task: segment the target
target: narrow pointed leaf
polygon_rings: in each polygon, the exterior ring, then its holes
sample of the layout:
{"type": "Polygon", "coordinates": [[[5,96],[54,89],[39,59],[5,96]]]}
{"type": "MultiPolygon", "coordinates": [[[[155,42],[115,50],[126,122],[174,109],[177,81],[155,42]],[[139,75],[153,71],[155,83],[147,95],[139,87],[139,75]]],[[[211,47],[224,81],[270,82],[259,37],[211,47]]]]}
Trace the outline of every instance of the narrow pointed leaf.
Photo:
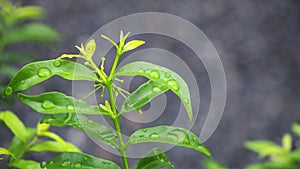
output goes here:
{"type": "Polygon", "coordinates": [[[66,96],[65,94],[57,92],[47,92],[49,93],[44,93],[39,95],[33,96],[23,94],[19,93],[18,96],[19,100],[23,103],[29,106],[36,111],[43,114],[49,114],[70,113],[74,113],[93,114],[107,114],[107,112],[101,108],[97,106],[94,106],[90,105],[86,102],[79,100],[76,99],[70,96],[66,96]]]}
{"type": "Polygon", "coordinates": [[[18,21],[27,20],[32,20],[41,19],[44,15],[43,9],[41,7],[35,6],[25,6],[23,7],[19,7],[16,12],[16,16],[15,16],[18,21]]]}
{"type": "Polygon", "coordinates": [[[83,131],[90,135],[92,137],[99,141],[112,146],[116,146],[116,134],[105,125],[95,122],[91,120],[83,115],[79,114],[68,113],[66,114],[57,114],[45,117],[41,120],[41,123],[46,123],[51,125],[52,126],[60,127],[65,126],[71,126],[78,129],[83,131]]]}
{"type": "Polygon", "coordinates": [[[128,41],[130,42],[126,43],[123,49],[123,52],[127,52],[128,51],[133,50],[142,45],[145,44],[145,41],[141,40],[131,40],[133,41],[128,41]]]}
{"type": "Polygon", "coordinates": [[[9,155],[14,157],[15,158],[14,154],[12,153],[8,150],[4,148],[0,147],[0,155],[9,155]]]}
{"type": "Polygon", "coordinates": [[[36,162],[37,161],[27,160],[21,160],[23,159],[19,160],[15,162],[14,161],[11,165],[14,167],[21,169],[40,169],[40,163],[36,162]]]}
{"type": "Polygon", "coordinates": [[[35,41],[33,42],[47,43],[55,41],[58,41],[60,38],[59,34],[57,32],[47,25],[40,23],[30,23],[12,30],[12,33],[7,37],[9,37],[7,41],[8,44],[15,43],[26,42],[35,41]]]}
{"type": "Polygon", "coordinates": [[[128,141],[128,144],[134,144],[148,142],[155,142],[172,144],[174,145],[181,146],[193,149],[204,154],[209,157],[211,156],[210,151],[201,143],[199,139],[195,134],[188,130],[187,129],[170,126],[155,126],[157,127],[152,127],[148,128],[140,129],[134,132],[130,137],[128,141]]]}
{"type": "Polygon", "coordinates": [[[229,169],[226,167],[222,164],[217,161],[210,159],[206,159],[202,161],[202,165],[203,165],[205,169],[229,169]]]}
{"type": "Polygon", "coordinates": [[[296,136],[300,138],[300,124],[296,123],[293,123],[292,127],[292,131],[296,134],[296,136]]]}
{"type": "Polygon", "coordinates": [[[3,94],[6,96],[18,91],[22,91],[27,89],[52,77],[52,76],[57,75],[62,77],[68,80],[76,80],[99,81],[97,77],[91,70],[84,66],[78,63],[66,60],[48,60],[44,61],[39,61],[31,63],[26,65],[21,69],[19,71],[10,82],[3,94]]]}
{"type": "Polygon", "coordinates": [[[273,155],[285,153],[285,150],[280,146],[272,142],[265,140],[256,140],[254,141],[246,141],[244,144],[245,147],[250,150],[257,153],[262,157],[264,157],[269,155],[273,155]]]}
{"type": "Polygon", "coordinates": [[[169,89],[167,86],[162,86],[158,83],[150,80],[149,81],[145,83],[128,96],[128,97],[124,102],[121,108],[120,113],[122,114],[130,111],[139,109],[143,106],[148,103],[155,97],[165,92],[169,89]]]}
{"type": "Polygon", "coordinates": [[[57,152],[81,152],[79,148],[76,147],[76,146],[71,143],[65,142],[65,144],[63,145],[58,142],[54,141],[43,141],[45,142],[41,142],[33,146],[29,151],[38,152],[46,151],[57,152]]]}
{"type": "Polygon", "coordinates": [[[76,168],[85,169],[121,169],[118,165],[113,162],[106,160],[98,158],[88,155],[80,153],[62,153],[62,154],[47,162],[42,162],[41,165],[42,168],[53,169],[72,169],[76,168]]]}
{"type": "Polygon", "coordinates": [[[0,120],[2,120],[6,125],[13,133],[16,136],[21,140],[24,142],[27,142],[28,136],[27,130],[25,126],[21,120],[13,113],[9,111],[3,111],[5,112],[0,112],[0,120]]]}
{"type": "Polygon", "coordinates": [[[172,169],[176,168],[174,166],[169,160],[167,156],[161,148],[155,148],[150,151],[138,161],[136,166],[135,169],[160,169],[165,167],[169,167],[172,169]]]}
{"type": "Polygon", "coordinates": [[[147,77],[147,78],[164,86],[168,86],[182,101],[185,107],[190,120],[192,120],[193,116],[191,103],[190,98],[190,94],[189,89],[187,84],[182,77],[181,77],[176,73],[173,71],[158,65],[152,64],[152,63],[137,61],[139,62],[133,62],[125,65],[119,69],[115,75],[116,76],[142,76],[147,77]]]}

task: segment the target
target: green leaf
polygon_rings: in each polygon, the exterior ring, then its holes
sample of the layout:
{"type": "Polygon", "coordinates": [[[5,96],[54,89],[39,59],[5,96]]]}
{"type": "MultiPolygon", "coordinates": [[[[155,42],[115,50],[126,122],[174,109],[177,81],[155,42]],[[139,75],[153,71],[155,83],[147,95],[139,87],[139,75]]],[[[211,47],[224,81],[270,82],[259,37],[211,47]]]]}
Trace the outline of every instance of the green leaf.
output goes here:
{"type": "Polygon", "coordinates": [[[217,161],[210,159],[206,159],[202,161],[202,163],[205,169],[229,169],[217,161]]]}
{"type": "Polygon", "coordinates": [[[210,151],[201,143],[199,139],[195,134],[188,130],[187,129],[170,126],[154,126],[156,127],[146,128],[140,129],[134,132],[130,137],[128,141],[128,144],[134,144],[148,142],[156,142],[172,144],[174,145],[181,146],[193,149],[204,154],[209,157],[211,157],[210,151]]]}
{"type": "Polygon", "coordinates": [[[33,20],[40,19],[44,16],[44,14],[43,9],[41,7],[35,6],[25,6],[23,7],[19,7],[16,11],[16,15],[15,13],[16,20],[20,21],[24,20],[28,20],[35,19],[33,20]]]}
{"type": "Polygon", "coordinates": [[[79,148],[76,147],[76,146],[71,143],[65,142],[65,144],[63,145],[58,142],[54,141],[43,141],[45,142],[41,142],[33,146],[29,151],[38,152],[46,151],[57,152],[81,152],[79,148]]]}
{"type": "Polygon", "coordinates": [[[65,126],[71,126],[78,129],[83,131],[88,134],[92,137],[99,141],[112,146],[115,147],[116,145],[116,134],[105,125],[98,123],[95,122],[91,120],[83,115],[79,114],[67,113],[69,114],[57,114],[45,117],[41,120],[41,123],[46,123],[51,125],[52,126],[60,127],[65,126]]]}
{"type": "Polygon", "coordinates": [[[140,46],[146,43],[144,42],[146,41],[140,40],[133,40],[129,42],[125,44],[125,45],[122,52],[124,53],[125,52],[135,49],[140,46]]]}
{"type": "Polygon", "coordinates": [[[245,147],[250,150],[257,153],[262,157],[268,156],[271,155],[279,155],[286,152],[285,151],[283,148],[276,144],[272,142],[265,140],[257,140],[255,141],[246,141],[244,144],[245,147]]]}
{"type": "Polygon", "coordinates": [[[296,135],[296,136],[300,138],[300,124],[296,123],[293,123],[292,126],[292,130],[296,135]]]}
{"type": "Polygon", "coordinates": [[[21,160],[23,159],[19,160],[15,162],[12,163],[11,166],[21,169],[40,169],[40,163],[36,162],[37,161],[27,160],[21,160]]]}
{"type": "Polygon", "coordinates": [[[48,92],[39,95],[33,96],[27,95],[20,93],[18,95],[19,100],[23,103],[29,106],[36,111],[43,114],[49,114],[70,113],[74,113],[95,114],[102,114],[106,116],[107,112],[101,108],[97,106],[92,106],[88,104],[88,103],[81,100],[78,100],[70,96],[66,96],[65,94],[58,92],[48,92]]]}
{"type": "Polygon", "coordinates": [[[72,169],[76,168],[85,169],[121,169],[118,165],[113,162],[106,160],[94,157],[86,154],[78,153],[62,153],[62,154],[47,162],[40,163],[42,168],[53,169],[61,169],[59,168],[68,169],[72,169]]]}
{"type": "Polygon", "coordinates": [[[10,62],[14,63],[18,61],[32,61],[36,59],[37,58],[29,54],[20,52],[4,52],[2,56],[1,61],[6,62],[10,62]]]}
{"type": "Polygon", "coordinates": [[[60,37],[58,33],[50,27],[47,25],[40,23],[30,23],[23,26],[18,27],[10,31],[13,32],[8,35],[7,44],[18,43],[25,42],[29,42],[34,41],[32,42],[47,43],[57,41],[61,38],[60,37]]]}
{"type": "Polygon", "coordinates": [[[52,77],[52,76],[57,75],[62,77],[68,80],[75,80],[100,81],[97,77],[91,70],[84,66],[78,63],[66,60],[48,60],[44,61],[40,61],[31,63],[24,66],[14,77],[10,82],[7,88],[2,95],[6,96],[12,94],[13,92],[25,90],[52,77]]]}
{"type": "Polygon", "coordinates": [[[169,167],[173,169],[175,168],[174,166],[169,160],[167,156],[161,148],[155,148],[150,151],[138,161],[136,166],[135,169],[160,169],[165,167],[169,167]]]}
{"type": "Polygon", "coordinates": [[[15,67],[8,65],[2,65],[4,64],[0,65],[0,74],[4,75],[11,78],[18,72],[18,68],[17,70],[15,67]]]}
{"type": "Polygon", "coordinates": [[[161,66],[146,62],[132,62],[121,67],[115,75],[116,76],[142,76],[146,77],[151,80],[160,84],[163,86],[168,86],[182,101],[185,107],[190,120],[192,120],[193,116],[191,103],[190,98],[190,94],[189,89],[187,84],[178,74],[173,71],[168,69],[161,66]]]}
{"type": "Polygon", "coordinates": [[[292,138],[290,134],[285,134],[282,139],[282,146],[284,150],[289,151],[291,150],[292,146],[292,138]]]}
{"type": "Polygon", "coordinates": [[[140,108],[149,102],[155,97],[167,91],[169,88],[165,86],[160,85],[160,84],[150,80],[149,81],[145,83],[128,96],[128,97],[124,102],[121,108],[120,113],[121,114],[134,110],[136,110],[140,108]]]}
{"type": "Polygon", "coordinates": [[[0,155],[9,155],[15,158],[14,154],[12,153],[8,150],[4,148],[0,147],[0,155]]]}
{"type": "Polygon", "coordinates": [[[28,136],[27,130],[25,126],[21,120],[13,113],[9,111],[3,111],[5,112],[0,112],[0,120],[2,120],[6,125],[13,133],[16,136],[21,140],[24,142],[27,142],[28,136]]]}

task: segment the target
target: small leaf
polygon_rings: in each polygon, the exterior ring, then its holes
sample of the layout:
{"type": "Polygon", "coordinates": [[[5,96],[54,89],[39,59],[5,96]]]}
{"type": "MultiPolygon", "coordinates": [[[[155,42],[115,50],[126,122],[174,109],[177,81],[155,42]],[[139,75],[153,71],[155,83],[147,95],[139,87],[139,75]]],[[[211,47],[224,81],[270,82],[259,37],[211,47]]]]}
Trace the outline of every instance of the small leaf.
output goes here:
{"type": "Polygon", "coordinates": [[[165,92],[169,89],[167,86],[163,86],[153,81],[149,80],[149,81],[141,85],[141,86],[128,96],[128,97],[124,102],[121,108],[120,113],[121,114],[134,110],[138,110],[139,109],[143,106],[148,103],[155,97],[165,92]]]}
{"type": "Polygon", "coordinates": [[[123,51],[123,53],[128,51],[133,50],[142,45],[145,44],[145,41],[141,40],[133,40],[131,41],[126,43],[124,47],[122,53],[123,51]]]}
{"type": "Polygon", "coordinates": [[[128,144],[134,144],[148,142],[156,142],[172,144],[174,145],[181,146],[193,149],[204,154],[209,157],[211,156],[211,155],[208,149],[201,143],[199,139],[195,134],[188,130],[187,129],[169,126],[157,126],[155,127],[140,129],[134,132],[130,137],[128,141],[128,144]]]}
{"type": "Polygon", "coordinates": [[[8,150],[4,148],[0,147],[0,155],[9,155],[15,158],[14,154],[12,153],[8,150]]]}
{"type": "Polygon", "coordinates": [[[163,86],[168,86],[182,101],[185,107],[190,120],[192,120],[193,116],[192,108],[190,98],[190,94],[188,86],[184,80],[176,73],[175,72],[161,66],[146,62],[142,62],[138,61],[140,62],[133,62],[125,65],[119,69],[115,75],[116,76],[142,76],[146,77],[151,80],[160,84],[163,86]]]}
{"type": "Polygon", "coordinates": [[[276,155],[281,154],[286,152],[278,145],[272,142],[265,140],[256,140],[254,141],[246,141],[244,144],[245,147],[250,150],[257,153],[262,157],[263,157],[271,155],[276,155]]]}
{"type": "Polygon", "coordinates": [[[91,70],[84,66],[78,63],[70,61],[64,60],[48,60],[44,61],[40,61],[31,63],[26,65],[21,69],[19,71],[10,82],[7,88],[3,94],[5,96],[10,95],[14,92],[25,90],[52,77],[52,76],[57,75],[62,77],[68,80],[75,80],[100,81],[97,77],[91,70]]]}
{"type": "Polygon", "coordinates": [[[295,123],[294,122],[292,126],[292,130],[296,135],[296,136],[300,138],[300,124],[295,123]]]}
{"type": "Polygon", "coordinates": [[[51,125],[52,126],[60,127],[65,126],[71,126],[75,128],[79,129],[90,135],[92,137],[99,141],[112,146],[116,146],[116,134],[105,125],[98,123],[95,122],[91,120],[83,115],[79,114],[74,114],[71,113],[67,114],[57,114],[45,117],[41,120],[41,123],[46,123],[51,125]]]}
{"type": "Polygon", "coordinates": [[[9,34],[7,41],[8,44],[24,42],[31,42],[31,41],[43,43],[47,43],[55,41],[58,41],[60,38],[59,34],[57,32],[47,25],[40,23],[29,23],[31,24],[26,24],[10,31],[13,32],[9,34]]]}
{"type": "Polygon", "coordinates": [[[292,147],[292,138],[290,134],[284,134],[284,136],[282,138],[282,145],[283,149],[287,150],[285,151],[290,151],[292,147]]]}
{"type": "Polygon", "coordinates": [[[165,167],[169,167],[172,169],[176,168],[174,166],[169,160],[167,156],[161,148],[155,148],[150,151],[138,161],[136,166],[135,169],[160,169],[165,167]]]}
{"type": "Polygon", "coordinates": [[[91,58],[93,55],[96,49],[96,43],[95,39],[93,39],[89,41],[86,45],[85,50],[89,58],[91,58]]]}
{"type": "Polygon", "coordinates": [[[33,19],[35,20],[37,19],[41,19],[44,15],[43,9],[41,7],[35,6],[26,6],[22,7],[19,7],[16,11],[16,12],[15,16],[18,21],[33,19]]]}
{"type": "Polygon", "coordinates": [[[40,163],[36,162],[37,161],[27,160],[23,160],[21,159],[17,161],[12,163],[11,166],[21,169],[40,169],[40,163]]]}
{"type": "Polygon", "coordinates": [[[43,162],[41,165],[42,168],[53,169],[61,169],[59,168],[68,169],[72,169],[76,168],[85,169],[121,169],[118,165],[113,162],[106,160],[98,158],[88,155],[80,153],[63,153],[48,162],[43,162]]]}
{"type": "Polygon", "coordinates": [[[58,142],[54,141],[43,141],[45,142],[41,142],[33,146],[29,151],[38,152],[46,151],[57,152],[80,152],[80,149],[76,147],[76,146],[71,143],[65,142],[66,144],[63,145],[58,142]]]}
{"type": "Polygon", "coordinates": [[[65,94],[57,92],[48,92],[39,95],[33,96],[23,94],[19,93],[18,96],[19,100],[23,103],[29,106],[36,111],[43,114],[49,114],[70,113],[74,113],[95,114],[102,114],[104,115],[108,113],[101,108],[97,106],[94,106],[90,105],[86,102],[79,100],[76,99],[70,96],[66,96],[65,94]]]}
{"type": "Polygon", "coordinates": [[[27,130],[25,126],[21,120],[13,113],[9,111],[3,111],[5,112],[0,112],[0,120],[2,120],[6,125],[13,133],[16,136],[20,139],[25,143],[27,142],[28,136],[27,130]]]}

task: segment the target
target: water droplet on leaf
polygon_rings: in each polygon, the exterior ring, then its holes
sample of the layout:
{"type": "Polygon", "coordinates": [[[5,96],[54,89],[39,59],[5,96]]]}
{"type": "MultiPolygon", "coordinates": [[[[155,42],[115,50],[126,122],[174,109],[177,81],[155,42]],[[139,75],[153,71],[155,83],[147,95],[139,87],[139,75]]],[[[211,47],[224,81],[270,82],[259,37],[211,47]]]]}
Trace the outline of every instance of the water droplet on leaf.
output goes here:
{"type": "Polygon", "coordinates": [[[46,166],[47,164],[44,160],[40,165],[40,167],[44,169],[46,166]]]}
{"type": "Polygon", "coordinates": [[[158,138],[160,136],[156,133],[153,133],[149,136],[152,138],[158,138]]]}
{"type": "Polygon", "coordinates": [[[41,107],[42,105],[42,108],[46,109],[50,109],[54,107],[55,105],[55,104],[48,100],[46,100],[42,103],[41,107]]]}
{"type": "Polygon", "coordinates": [[[77,163],[77,165],[76,163],[74,167],[77,168],[81,168],[82,165],[79,163],[77,163]]]}
{"type": "Polygon", "coordinates": [[[152,89],[153,92],[160,92],[162,90],[158,87],[154,86],[152,89]]]}
{"type": "Polygon", "coordinates": [[[11,95],[13,92],[13,88],[9,86],[5,89],[4,94],[6,96],[11,95]]]}
{"type": "Polygon", "coordinates": [[[189,102],[189,99],[185,98],[183,98],[183,102],[186,104],[190,103],[189,102]]]}
{"type": "Polygon", "coordinates": [[[158,71],[154,70],[153,69],[150,73],[150,77],[157,79],[160,78],[160,75],[158,71]]]}
{"type": "Polygon", "coordinates": [[[67,105],[66,109],[67,107],[67,110],[72,111],[76,110],[75,109],[73,105],[67,105]]]}
{"type": "Polygon", "coordinates": [[[172,75],[169,73],[165,73],[165,77],[168,78],[172,75]]]}
{"type": "Polygon", "coordinates": [[[142,130],[143,132],[147,132],[149,130],[147,128],[143,128],[142,130]]]}
{"type": "Polygon", "coordinates": [[[60,165],[63,167],[67,167],[71,165],[71,161],[70,160],[67,160],[63,161],[64,162],[60,165]]]}
{"type": "Polygon", "coordinates": [[[51,75],[51,71],[47,68],[40,68],[37,73],[38,76],[41,77],[47,77],[51,75]]]}
{"type": "Polygon", "coordinates": [[[61,66],[62,64],[63,63],[59,60],[55,60],[57,61],[54,61],[54,66],[57,67],[61,66]]]}
{"type": "Polygon", "coordinates": [[[141,69],[138,71],[138,74],[144,74],[145,72],[145,70],[141,69]]]}
{"type": "Polygon", "coordinates": [[[173,89],[173,90],[178,91],[180,88],[178,84],[175,80],[170,80],[168,81],[167,82],[168,86],[173,89]]]}

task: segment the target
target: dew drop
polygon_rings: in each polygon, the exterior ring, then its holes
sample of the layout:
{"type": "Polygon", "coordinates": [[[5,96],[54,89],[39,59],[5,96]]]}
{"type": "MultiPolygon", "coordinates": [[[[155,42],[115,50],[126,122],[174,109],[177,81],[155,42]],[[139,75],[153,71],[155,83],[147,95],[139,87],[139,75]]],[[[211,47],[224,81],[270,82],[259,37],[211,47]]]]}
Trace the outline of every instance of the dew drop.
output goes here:
{"type": "Polygon", "coordinates": [[[142,130],[143,132],[147,132],[149,130],[147,128],[143,128],[142,130]]]}
{"type": "Polygon", "coordinates": [[[166,161],[162,158],[159,160],[164,163],[166,161]]]}
{"type": "Polygon", "coordinates": [[[50,161],[49,164],[51,165],[55,162],[52,161],[50,161]]]}
{"type": "Polygon", "coordinates": [[[40,165],[41,168],[45,169],[45,168],[47,164],[44,160],[40,165]]]}
{"type": "Polygon", "coordinates": [[[70,160],[67,160],[63,161],[64,162],[60,165],[63,167],[67,167],[71,165],[71,161],[70,160]]]}
{"type": "Polygon", "coordinates": [[[152,88],[152,92],[160,92],[161,90],[159,87],[155,86],[152,88]]]}
{"type": "Polygon", "coordinates": [[[154,70],[153,69],[150,73],[150,77],[153,78],[157,79],[160,78],[160,75],[158,71],[154,70]]]}
{"type": "Polygon", "coordinates": [[[62,64],[63,63],[59,60],[55,60],[57,61],[54,61],[54,66],[57,67],[61,66],[62,64]]]}
{"type": "Polygon", "coordinates": [[[195,136],[194,135],[192,139],[194,142],[198,140],[199,139],[195,136]]]}
{"type": "Polygon", "coordinates": [[[180,88],[178,84],[175,80],[172,79],[172,80],[167,81],[168,86],[172,88],[173,90],[178,91],[180,88]]]}
{"type": "Polygon", "coordinates": [[[153,133],[149,135],[151,136],[149,137],[154,138],[159,138],[159,135],[157,133],[153,133]]]}
{"type": "Polygon", "coordinates": [[[25,80],[23,80],[19,83],[24,84],[25,84],[25,80]]]}
{"type": "Polygon", "coordinates": [[[183,98],[183,102],[186,104],[190,103],[189,102],[189,99],[185,98],[183,98]]]}
{"type": "Polygon", "coordinates": [[[6,96],[11,95],[13,92],[13,88],[9,86],[5,89],[4,94],[6,96]]]}
{"type": "Polygon", "coordinates": [[[137,72],[140,74],[144,74],[145,72],[145,70],[141,69],[137,72]]]}
{"type": "Polygon", "coordinates": [[[75,110],[74,106],[70,104],[69,106],[68,104],[66,108],[68,109],[66,110],[73,111],[75,110]]]}
{"type": "Polygon", "coordinates": [[[47,77],[51,75],[51,71],[47,68],[40,68],[37,73],[38,76],[41,77],[47,77]]]}
{"type": "Polygon", "coordinates": [[[46,109],[50,109],[54,107],[55,105],[55,104],[48,100],[45,100],[41,105],[42,108],[46,109]]]}
{"type": "Polygon", "coordinates": [[[86,157],[84,157],[84,160],[88,160],[88,158],[86,157]]]}
{"type": "Polygon", "coordinates": [[[165,77],[168,78],[172,75],[169,73],[165,73],[165,77]]]}
{"type": "Polygon", "coordinates": [[[77,168],[81,168],[82,165],[79,163],[77,163],[77,165],[76,163],[74,167],[77,168]]]}

